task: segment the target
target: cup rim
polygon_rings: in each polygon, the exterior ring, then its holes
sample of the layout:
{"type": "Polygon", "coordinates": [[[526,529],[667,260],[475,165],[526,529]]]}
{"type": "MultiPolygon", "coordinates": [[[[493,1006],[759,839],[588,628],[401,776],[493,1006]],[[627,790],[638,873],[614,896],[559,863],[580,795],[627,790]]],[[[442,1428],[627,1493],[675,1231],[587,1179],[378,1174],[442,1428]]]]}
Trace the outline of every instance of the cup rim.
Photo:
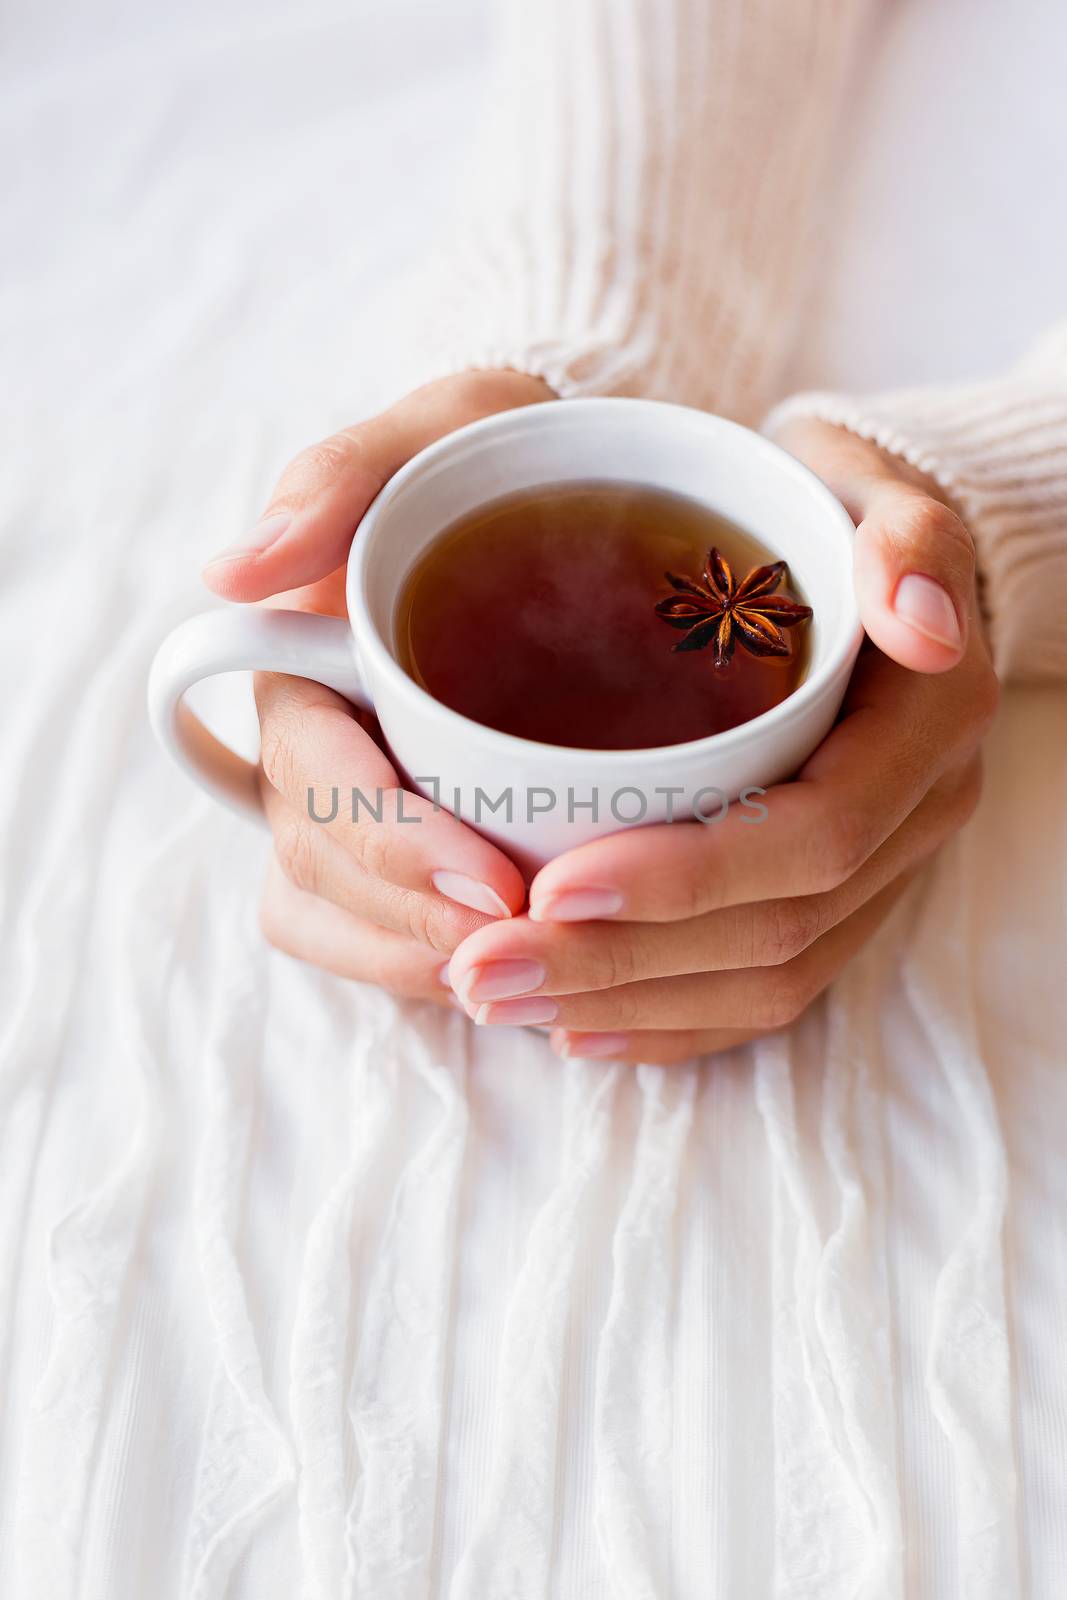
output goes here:
{"type": "Polygon", "coordinates": [[[388,678],[392,689],[415,709],[434,714],[464,739],[490,740],[501,752],[575,766],[594,762],[628,772],[672,760],[736,751],[774,732],[834,688],[843,667],[851,663],[864,633],[852,587],[847,590],[839,632],[820,666],[778,704],[746,722],[696,740],[650,747],[602,749],[543,743],[492,728],[443,704],[414,681],[397,661],[373,619],[366,590],[367,562],[390,507],[412,479],[474,437],[521,428],[536,429],[566,413],[593,419],[620,410],[679,413],[691,423],[695,417],[720,436],[744,436],[746,447],[764,455],[769,468],[793,478],[824,504],[828,524],[836,524],[845,552],[850,555],[855,529],[847,510],[814,472],[767,437],[729,419],[672,402],[623,397],[588,397],[541,402],[500,412],[465,425],[422,449],[392,476],[367,509],[356,530],[347,564],[346,593],[350,623],[363,665],[388,678]]]}

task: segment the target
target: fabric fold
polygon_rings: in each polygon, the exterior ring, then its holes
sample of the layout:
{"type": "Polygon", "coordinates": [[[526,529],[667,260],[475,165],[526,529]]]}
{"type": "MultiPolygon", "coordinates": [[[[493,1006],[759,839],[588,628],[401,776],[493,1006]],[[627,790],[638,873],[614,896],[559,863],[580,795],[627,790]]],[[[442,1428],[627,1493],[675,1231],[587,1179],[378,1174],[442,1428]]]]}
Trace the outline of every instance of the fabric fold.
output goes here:
{"type": "Polygon", "coordinates": [[[359,1311],[354,1299],[352,1236],[359,1204],[376,1172],[376,1161],[397,1106],[396,1074],[381,1063],[383,1053],[388,1057],[379,1008],[378,1026],[372,1019],[356,1041],[351,1069],[352,1143],[348,1162],[311,1220],[304,1250],[290,1349],[290,1410],[298,1472],[299,1541],[303,1557],[302,1600],[337,1600],[343,1593],[350,1561],[345,1536],[348,1473],[346,1460],[348,1353],[359,1311]]]}
{"type": "Polygon", "coordinates": [[[508,1595],[511,1600],[546,1600],[550,1592],[557,1477],[564,1340],[573,1295],[577,1242],[587,1208],[593,1206],[608,1157],[618,1068],[600,1069],[585,1061],[566,1061],[558,1180],[539,1208],[530,1230],[524,1258],[508,1304],[499,1364],[496,1434],[482,1512],[456,1568],[449,1600],[481,1600],[488,1595],[508,1595]]]}
{"type": "Polygon", "coordinates": [[[194,1200],[194,1224],[206,1298],[216,1336],[217,1358],[201,1440],[195,1491],[184,1556],[184,1590],[191,1600],[221,1600],[243,1548],[267,1510],[295,1483],[295,1461],[286,1433],[265,1389],[261,1359],[248,1307],[237,1246],[241,1208],[257,1105],[257,1059],[262,1046],[266,1018],[256,996],[262,992],[265,953],[240,950],[230,983],[219,997],[206,1044],[207,1118],[202,1136],[194,1200]]]}
{"type": "MultiPolygon", "coordinates": [[[[158,917],[162,899],[182,892],[189,879],[184,859],[196,832],[187,815],[169,831],[128,891],[112,953],[117,979],[113,1010],[117,1051],[130,1094],[129,1138],[122,1155],[50,1226],[48,1241],[48,1285],[54,1315],[48,1358],[36,1390],[22,1447],[16,1511],[18,1581],[27,1593],[72,1593],[80,1569],[109,1378],[124,1331],[122,1306],[145,1209],[159,1131],[158,1046],[145,993],[159,994],[164,982],[158,942],[143,940],[143,923],[158,917]]],[[[77,961],[52,964],[47,929],[63,914],[80,948],[88,938],[95,867],[83,852],[89,840],[100,850],[109,818],[109,759],[119,759],[129,726],[118,711],[129,697],[147,646],[144,627],[128,629],[104,669],[91,678],[83,698],[80,728],[66,753],[66,772],[83,774],[81,815],[64,817],[58,805],[36,902],[26,909],[23,1006],[16,1007],[0,1052],[5,1068],[0,1090],[3,1104],[5,1216],[9,1229],[3,1247],[4,1305],[13,1312],[19,1296],[15,1276],[14,1236],[26,1223],[26,1204],[48,1112],[52,1077],[80,972],[77,961]]]]}
{"type": "MultiPolygon", "coordinates": [[[[829,1034],[821,1088],[820,1153],[801,1134],[791,1053],[779,1038],[756,1044],[756,1102],[765,1125],[771,1159],[774,1242],[773,1394],[775,1487],[776,1595],[793,1597],[816,1593],[827,1600],[903,1598],[900,1514],[894,1483],[892,1388],[885,1296],[878,1282],[877,1255],[870,1237],[870,1205],[855,1143],[872,1114],[870,1082],[849,1079],[859,1062],[852,1031],[855,1005],[835,995],[830,998],[829,1034]]],[[[876,1153],[869,1126],[862,1139],[864,1154],[876,1153]]],[[[817,1033],[821,1019],[810,1018],[808,1036],[817,1033]]]]}
{"type": "Polygon", "coordinates": [[[363,1313],[361,1338],[347,1402],[359,1455],[361,1475],[348,1517],[348,1593],[352,1600],[371,1594],[398,1600],[420,1600],[431,1591],[445,1407],[446,1362],[451,1325],[460,1192],[469,1120],[462,1062],[462,1020],[446,1013],[423,1033],[406,1030],[391,1047],[431,1103],[431,1129],[401,1169],[374,1265],[363,1313]]]}
{"type": "Polygon", "coordinates": [[[679,1591],[671,1572],[670,1527],[673,1296],[675,1214],[682,1165],[693,1114],[697,1070],[646,1066],[637,1067],[640,1115],[632,1174],[612,1240],[613,1277],[609,1310],[598,1341],[593,1425],[596,1455],[596,1525],[612,1594],[623,1600],[660,1600],[679,1591]]]}
{"type": "Polygon", "coordinates": [[[906,991],[930,1041],[937,1065],[947,1082],[966,1141],[968,1190],[967,1221],[937,1276],[924,1372],[930,1404],[951,1448],[956,1466],[957,1554],[961,1592],[971,1600],[1017,1600],[1021,1597],[1016,1506],[1017,1484],[1013,1430],[1011,1357],[1004,1284],[1004,1223],[1008,1194],[1008,1169],[998,1113],[980,1043],[971,987],[967,878],[982,867],[967,837],[949,845],[918,939],[910,949],[904,973],[906,991]]]}

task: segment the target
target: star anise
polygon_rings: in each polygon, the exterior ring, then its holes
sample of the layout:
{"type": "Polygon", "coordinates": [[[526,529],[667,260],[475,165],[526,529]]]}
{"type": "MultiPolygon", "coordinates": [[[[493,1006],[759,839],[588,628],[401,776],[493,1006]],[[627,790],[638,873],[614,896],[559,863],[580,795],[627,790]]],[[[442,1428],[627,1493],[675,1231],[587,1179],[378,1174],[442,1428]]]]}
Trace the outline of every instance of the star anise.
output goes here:
{"type": "Polygon", "coordinates": [[[707,553],[700,582],[668,572],[664,575],[678,593],[655,604],[656,614],[673,628],[686,630],[685,637],[672,647],[676,652],[698,650],[714,642],[715,667],[722,667],[731,660],[737,640],[754,656],[784,656],[790,654],[790,644],[783,631],[811,618],[812,609],[776,592],[787,572],[786,562],[779,561],[752,569],[738,584],[727,560],[714,546],[707,553]]]}

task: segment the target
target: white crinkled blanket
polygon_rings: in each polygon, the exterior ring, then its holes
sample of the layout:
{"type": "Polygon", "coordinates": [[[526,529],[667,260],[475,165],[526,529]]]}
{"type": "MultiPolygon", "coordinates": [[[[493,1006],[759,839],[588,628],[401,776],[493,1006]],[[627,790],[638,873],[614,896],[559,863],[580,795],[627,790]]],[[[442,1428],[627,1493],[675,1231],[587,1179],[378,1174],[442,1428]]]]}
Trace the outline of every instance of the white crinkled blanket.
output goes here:
{"type": "MultiPolygon", "coordinates": [[[[7,15],[0,110],[6,149],[0,332],[4,345],[0,655],[4,667],[0,1052],[0,1593],[8,1600],[449,1598],[453,1600],[758,1600],[1055,1600],[1067,1571],[1067,990],[1064,955],[1067,836],[1067,693],[1012,694],[992,740],[982,810],[796,1036],[684,1071],[560,1064],[534,1035],[475,1036],[466,1023],[321,976],[265,949],[255,923],[265,841],[194,794],[150,744],[142,683],[157,638],[198,604],[198,561],[248,523],[287,454],[389,395],[391,337],[406,315],[402,272],[447,206],[486,44],[476,4],[139,6],[98,0],[92,13],[52,0],[7,15]]],[[[884,154],[870,157],[886,219],[853,176],[845,229],[795,369],[834,382],[947,375],[968,315],[983,363],[1062,309],[1046,251],[1000,321],[983,312],[1026,257],[1016,236],[944,310],[939,254],[918,326],[874,331],[853,268],[879,261],[878,295],[918,288],[876,245],[944,212],[944,186],[905,158],[894,187],[884,154]]],[[[907,125],[909,64],[953,43],[945,12],[1008,59],[1016,112],[1028,101],[1021,61],[1044,81],[1057,50],[951,0],[922,44],[915,6],[905,6],[865,126],[878,151],[907,125]]],[[[1024,178],[1000,157],[957,181],[994,205],[1024,178]]],[[[961,199],[959,248],[994,245],[961,199]]],[[[215,710],[248,728],[248,704],[224,694],[215,710]]],[[[943,150],[965,149],[957,108],[943,150]]]]}

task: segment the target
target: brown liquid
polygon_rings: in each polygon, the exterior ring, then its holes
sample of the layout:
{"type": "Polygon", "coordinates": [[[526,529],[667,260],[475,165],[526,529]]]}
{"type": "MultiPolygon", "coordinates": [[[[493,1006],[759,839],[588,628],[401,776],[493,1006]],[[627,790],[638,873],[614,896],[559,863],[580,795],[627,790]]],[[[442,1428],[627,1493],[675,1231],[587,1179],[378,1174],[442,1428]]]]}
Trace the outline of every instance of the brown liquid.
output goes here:
{"type": "Polygon", "coordinates": [[[739,644],[727,666],[715,668],[712,648],[676,653],[671,648],[683,636],[655,615],[654,604],[674,592],[664,578],[665,569],[699,579],[705,552],[714,544],[727,556],[739,581],[751,568],[774,559],[750,534],[695,501],[650,487],[583,483],[520,492],[491,503],[446,529],[417,562],[404,584],[396,622],[397,655],[406,672],[437,700],[483,725],[531,740],[581,748],[630,749],[681,743],[723,731],[771,709],[795,689],[807,670],[809,624],[788,631],[789,657],[755,658],[739,644]]]}

